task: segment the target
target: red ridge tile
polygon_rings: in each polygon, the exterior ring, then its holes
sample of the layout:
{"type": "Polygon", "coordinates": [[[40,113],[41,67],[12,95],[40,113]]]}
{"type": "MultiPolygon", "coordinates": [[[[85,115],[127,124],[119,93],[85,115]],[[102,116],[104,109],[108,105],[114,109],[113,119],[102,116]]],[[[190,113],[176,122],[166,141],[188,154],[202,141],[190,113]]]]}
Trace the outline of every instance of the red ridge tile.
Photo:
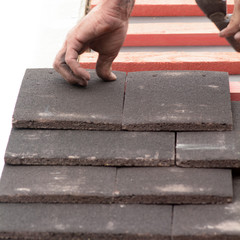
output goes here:
{"type": "MultiPolygon", "coordinates": [[[[132,14],[132,16],[204,16],[203,12],[202,12],[196,4],[194,0],[136,0],[136,1],[132,14]],[[174,12],[173,10],[174,7],[174,12]]],[[[233,0],[228,0],[228,11],[231,13],[233,10],[233,0]]],[[[92,0],[91,3],[91,7],[93,7],[100,1],[98,0],[92,0]]]]}
{"type": "Polygon", "coordinates": [[[130,24],[127,36],[123,46],[211,46],[230,45],[224,38],[220,38],[218,34],[219,32],[213,23],[151,23],[146,24],[130,24]]]}

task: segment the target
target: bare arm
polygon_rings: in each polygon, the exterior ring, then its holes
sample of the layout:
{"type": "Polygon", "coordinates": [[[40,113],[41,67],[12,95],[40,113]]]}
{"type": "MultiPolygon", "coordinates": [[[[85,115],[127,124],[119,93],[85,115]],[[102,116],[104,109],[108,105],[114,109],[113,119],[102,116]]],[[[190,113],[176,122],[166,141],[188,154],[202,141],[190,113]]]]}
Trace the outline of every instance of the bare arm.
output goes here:
{"type": "Polygon", "coordinates": [[[84,69],[81,66],[77,61],[79,55],[83,53],[88,47],[99,53],[99,57],[96,66],[97,75],[104,80],[109,81],[116,80],[116,76],[112,72],[111,67],[113,61],[117,56],[126,36],[128,25],[128,20],[134,5],[135,0],[101,0],[98,5],[75,26],[67,35],[64,45],[57,55],[53,65],[56,71],[58,71],[64,78],[67,82],[74,84],[78,84],[85,87],[90,79],[89,73],[84,69]]]}

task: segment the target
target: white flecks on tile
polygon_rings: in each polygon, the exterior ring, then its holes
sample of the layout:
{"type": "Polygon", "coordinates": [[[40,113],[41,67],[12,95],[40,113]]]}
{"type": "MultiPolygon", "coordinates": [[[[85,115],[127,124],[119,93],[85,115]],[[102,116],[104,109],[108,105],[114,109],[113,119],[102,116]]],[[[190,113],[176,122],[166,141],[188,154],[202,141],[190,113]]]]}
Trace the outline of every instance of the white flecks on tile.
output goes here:
{"type": "Polygon", "coordinates": [[[226,150],[226,145],[217,145],[213,146],[215,145],[205,144],[177,144],[176,148],[178,149],[191,150],[226,150]]]}
{"type": "Polygon", "coordinates": [[[160,155],[159,151],[156,151],[155,156],[154,154],[154,159],[158,159],[160,155]]]}
{"type": "Polygon", "coordinates": [[[158,186],[154,187],[155,189],[156,190],[160,192],[176,192],[183,193],[192,192],[194,191],[193,187],[181,184],[168,184],[170,185],[162,186],[158,186]]]}
{"type": "Polygon", "coordinates": [[[72,156],[68,156],[68,159],[79,159],[80,157],[76,155],[72,156]]]}
{"type": "Polygon", "coordinates": [[[240,202],[235,202],[231,204],[225,206],[225,210],[230,214],[232,214],[239,213],[240,211],[240,202]]]}
{"type": "Polygon", "coordinates": [[[65,180],[67,178],[64,176],[60,176],[58,177],[54,177],[54,180],[65,180]]]}
{"type": "Polygon", "coordinates": [[[111,230],[115,229],[114,228],[114,223],[111,221],[110,220],[107,224],[106,229],[111,230]]]}
{"type": "Polygon", "coordinates": [[[175,167],[171,168],[168,170],[173,173],[184,173],[185,170],[181,168],[175,167]]]}
{"type": "Polygon", "coordinates": [[[238,220],[229,220],[214,224],[203,226],[197,226],[194,228],[201,230],[217,230],[226,234],[226,233],[230,232],[230,233],[234,232],[236,233],[240,233],[240,219],[238,220]]]}
{"type": "Polygon", "coordinates": [[[121,194],[120,193],[119,191],[115,191],[113,194],[117,196],[121,194]]]}
{"type": "Polygon", "coordinates": [[[207,86],[214,89],[218,89],[219,87],[220,86],[213,85],[209,85],[207,86]]]}
{"type": "Polygon", "coordinates": [[[18,191],[23,192],[28,192],[32,191],[28,188],[17,188],[14,190],[18,191]]]}
{"type": "Polygon", "coordinates": [[[66,224],[56,224],[55,227],[55,229],[60,230],[64,230],[70,227],[70,225],[66,224]]]}
{"type": "Polygon", "coordinates": [[[92,157],[87,157],[87,160],[94,160],[98,159],[94,156],[90,156],[92,157]]]}

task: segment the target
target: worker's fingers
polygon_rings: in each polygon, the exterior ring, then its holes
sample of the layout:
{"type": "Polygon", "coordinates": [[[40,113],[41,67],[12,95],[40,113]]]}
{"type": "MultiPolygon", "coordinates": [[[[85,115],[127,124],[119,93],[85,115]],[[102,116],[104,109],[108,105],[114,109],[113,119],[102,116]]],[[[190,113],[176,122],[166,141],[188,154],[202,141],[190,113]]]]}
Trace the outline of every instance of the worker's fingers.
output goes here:
{"type": "Polygon", "coordinates": [[[96,71],[98,76],[105,81],[113,81],[117,79],[116,75],[112,72],[112,63],[116,57],[117,55],[110,56],[102,54],[99,54],[99,55],[96,66],[96,71]]]}
{"type": "Polygon", "coordinates": [[[63,77],[65,79],[71,84],[77,84],[81,86],[87,86],[88,82],[85,80],[79,78],[74,75],[66,63],[62,63],[64,64],[61,64],[61,71],[59,72],[63,77]]]}
{"type": "Polygon", "coordinates": [[[239,43],[240,41],[240,31],[239,31],[234,35],[235,41],[236,39],[239,43]]]}
{"type": "Polygon", "coordinates": [[[222,30],[219,34],[220,37],[230,37],[232,36],[240,30],[240,28],[238,24],[232,24],[230,23],[226,28],[222,30]]]}
{"type": "Polygon", "coordinates": [[[65,61],[68,66],[76,77],[86,82],[89,81],[90,77],[90,75],[86,70],[81,67],[79,62],[78,61],[78,57],[84,50],[83,44],[80,42],[76,40],[74,42],[68,43],[67,44],[66,52],[65,57],[65,61]]]}
{"type": "Polygon", "coordinates": [[[56,71],[62,75],[65,80],[72,84],[78,84],[82,86],[86,86],[87,85],[87,81],[84,80],[74,75],[74,74],[66,63],[65,60],[65,58],[66,44],[60,51],[57,55],[54,62],[53,66],[56,71]]]}

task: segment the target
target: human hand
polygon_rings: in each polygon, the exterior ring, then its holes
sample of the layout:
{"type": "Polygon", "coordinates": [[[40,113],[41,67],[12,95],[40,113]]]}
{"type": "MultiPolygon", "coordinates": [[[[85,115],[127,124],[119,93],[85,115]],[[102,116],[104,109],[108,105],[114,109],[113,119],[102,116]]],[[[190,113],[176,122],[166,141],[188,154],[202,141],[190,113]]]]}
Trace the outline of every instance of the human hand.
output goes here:
{"type": "Polygon", "coordinates": [[[116,9],[110,8],[103,4],[98,5],[75,26],[68,34],[62,48],[57,55],[53,65],[55,70],[61,74],[65,80],[72,84],[78,84],[82,86],[87,86],[90,76],[88,72],[84,69],[83,69],[78,61],[78,56],[84,52],[85,50],[89,48],[99,53],[99,55],[96,66],[96,71],[99,77],[106,81],[112,81],[117,79],[111,69],[112,63],[118,54],[126,36],[128,25],[128,17],[121,17],[116,9]]]}
{"type": "Polygon", "coordinates": [[[240,42],[240,0],[235,0],[234,3],[234,10],[229,23],[227,27],[220,32],[219,35],[221,37],[225,37],[225,38],[234,36],[234,39],[239,42],[240,42]]]}

